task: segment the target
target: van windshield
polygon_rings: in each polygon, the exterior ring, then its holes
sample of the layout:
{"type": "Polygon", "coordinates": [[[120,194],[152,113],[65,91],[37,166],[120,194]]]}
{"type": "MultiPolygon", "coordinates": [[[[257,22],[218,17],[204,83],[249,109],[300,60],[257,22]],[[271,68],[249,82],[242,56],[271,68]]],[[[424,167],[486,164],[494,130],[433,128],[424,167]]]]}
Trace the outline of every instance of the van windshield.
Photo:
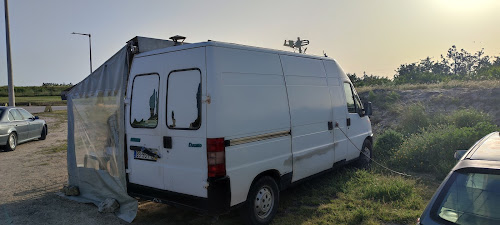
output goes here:
{"type": "Polygon", "coordinates": [[[500,203],[500,175],[496,174],[480,173],[471,173],[455,172],[450,178],[447,184],[437,199],[432,209],[432,214],[442,219],[455,224],[500,224],[500,203]]]}

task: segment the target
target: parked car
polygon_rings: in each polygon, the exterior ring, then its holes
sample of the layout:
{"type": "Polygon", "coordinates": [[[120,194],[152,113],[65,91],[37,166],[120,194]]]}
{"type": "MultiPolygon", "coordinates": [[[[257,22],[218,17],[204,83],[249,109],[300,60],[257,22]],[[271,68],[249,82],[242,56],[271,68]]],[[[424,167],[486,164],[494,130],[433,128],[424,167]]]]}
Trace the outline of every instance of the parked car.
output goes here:
{"type": "Polygon", "coordinates": [[[431,224],[500,224],[500,182],[500,132],[495,132],[485,136],[475,144],[460,157],[461,154],[454,154],[460,160],[447,176],[436,192],[420,218],[418,224],[428,225],[431,224]]]}
{"type": "Polygon", "coordinates": [[[47,125],[45,121],[38,118],[38,116],[34,116],[23,108],[11,107],[0,107],[0,145],[5,146],[5,150],[14,151],[18,144],[32,140],[36,139],[45,140],[48,133],[47,125]]]}

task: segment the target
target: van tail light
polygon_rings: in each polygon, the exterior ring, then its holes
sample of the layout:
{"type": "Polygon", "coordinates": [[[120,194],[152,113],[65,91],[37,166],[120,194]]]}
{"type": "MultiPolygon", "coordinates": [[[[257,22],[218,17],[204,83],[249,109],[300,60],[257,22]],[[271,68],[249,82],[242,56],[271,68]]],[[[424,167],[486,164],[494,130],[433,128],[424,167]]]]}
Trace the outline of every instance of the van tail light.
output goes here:
{"type": "Polygon", "coordinates": [[[218,177],[222,177],[226,176],[225,157],[225,145],[224,138],[207,138],[207,156],[208,172],[208,176],[209,178],[218,177]]]}

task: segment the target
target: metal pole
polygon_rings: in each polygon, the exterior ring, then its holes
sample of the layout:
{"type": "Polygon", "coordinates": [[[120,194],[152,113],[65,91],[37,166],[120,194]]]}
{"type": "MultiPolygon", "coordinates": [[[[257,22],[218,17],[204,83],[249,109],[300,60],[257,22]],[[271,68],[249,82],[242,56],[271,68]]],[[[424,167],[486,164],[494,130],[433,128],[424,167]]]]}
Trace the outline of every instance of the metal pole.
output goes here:
{"type": "Polygon", "coordinates": [[[15,99],[13,81],[12,68],[11,59],[10,38],[9,20],[8,11],[8,1],[4,0],[5,19],[6,39],[7,62],[8,78],[8,88],[9,102],[9,106],[15,106],[15,99]]]}
{"type": "Polygon", "coordinates": [[[90,56],[89,54],[90,58],[90,72],[91,74],[93,70],[92,69],[92,60],[91,45],[91,34],[81,33],[72,32],[71,34],[74,34],[88,36],[89,38],[89,50],[90,56]]]}
{"type": "Polygon", "coordinates": [[[91,45],[91,34],[88,34],[89,40],[89,47],[90,63],[90,72],[91,74],[93,70],[92,69],[92,60],[91,45]]]}

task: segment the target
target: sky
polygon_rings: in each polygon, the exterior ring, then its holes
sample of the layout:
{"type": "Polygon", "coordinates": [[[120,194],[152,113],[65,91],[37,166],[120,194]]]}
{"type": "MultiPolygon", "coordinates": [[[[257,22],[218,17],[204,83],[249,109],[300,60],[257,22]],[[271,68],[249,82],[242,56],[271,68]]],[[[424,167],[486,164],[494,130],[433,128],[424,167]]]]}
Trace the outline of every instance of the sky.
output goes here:
{"type": "MultiPolygon", "coordinates": [[[[299,38],[310,40],[306,54],[321,55],[325,52],[329,57],[336,59],[347,73],[370,74],[392,78],[397,67],[402,64],[416,62],[427,57],[437,59],[453,45],[473,53],[484,47],[486,55],[500,56],[500,0],[369,0],[281,1],[259,0],[245,1],[239,0],[225,1],[215,0],[211,1],[117,0],[9,0],[10,32],[14,86],[37,86],[43,83],[78,83],[89,74],[89,54],[88,37],[70,34],[74,32],[91,33],[93,69],[97,68],[135,36],[141,36],[166,39],[177,34],[187,37],[186,41],[191,43],[212,40],[290,51],[294,50],[283,46],[284,41],[299,38]]],[[[0,8],[0,86],[7,85],[7,77],[4,12],[3,1],[0,8]]]]}

